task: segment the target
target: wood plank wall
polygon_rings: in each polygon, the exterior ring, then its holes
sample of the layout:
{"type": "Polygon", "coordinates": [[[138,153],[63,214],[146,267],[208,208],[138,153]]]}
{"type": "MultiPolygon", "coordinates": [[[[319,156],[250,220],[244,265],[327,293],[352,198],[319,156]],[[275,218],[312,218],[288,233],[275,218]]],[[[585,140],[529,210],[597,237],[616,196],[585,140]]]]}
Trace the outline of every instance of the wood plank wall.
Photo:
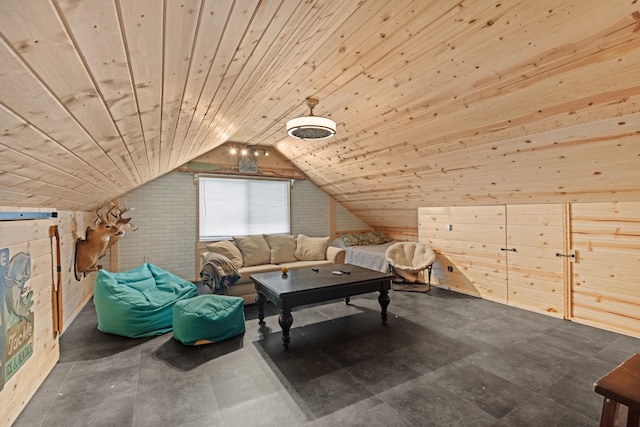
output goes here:
{"type": "MultiPolygon", "coordinates": [[[[199,174],[248,176],[254,178],[261,178],[306,179],[305,175],[295,166],[276,150],[268,149],[257,149],[259,154],[255,156],[258,172],[254,173],[239,172],[239,162],[240,154],[231,154],[231,149],[235,149],[239,153],[243,148],[247,148],[246,144],[234,143],[227,143],[208,152],[203,155],[196,158],[179,168],[180,172],[199,174]],[[268,155],[264,154],[268,151],[268,155]]],[[[248,153],[250,157],[255,155],[248,153]]]]}
{"type": "Polygon", "coordinates": [[[640,338],[640,202],[617,203],[588,203],[571,205],[571,245],[576,250],[577,261],[573,264],[572,311],[572,319],[578,322],[626,334],[640,338]]]}
{"type": "Polygon", "coordinates": [[[53,224],[51,220],[45,220],[11,221],[0,222],[0,234],[2,242],[2,248],[9,248],[11,257],[20,252],[24,252],[30,255],[31,261],[31,276],[25,285],[34,292],[33,297],[34,304],[31,309],[34,315],[33,352],[29,359],[25,363],[4,386],[0,394],[0,425],[11,425],[22,409],[56,363],[59,357],[59,351],[58,340],[53,330],[52,291],[52,261],[49,236],[49,226],[53,224]]]}
{"type": "Polygon", "coordinates": [[[564,251],[563,238],[566,234],[563,229],[563,205],[559,204],[537,205],[506,205],[507,252],[507,270],[508,304],[514,306],[558,317],[564,317],[564,278],[563,271],[565,258],[555,255],[564,251]]]}
{"type": "MultiPolygon", "coordinates": [[[[31,276],[27,283],[29,289],[34,291],[32,310],[34,314],[34,347],[33,354],[14,376],[4,386],[0,394],[0,425],[11,425],[53,368],[60,357],[58,337],[54,335],[52,299],[52,284],[56,279],[54,268],[55,257],[49,235],[49,226],[58,225],[61,243],[62,284],[63,302],[63,320],[64,332],[92,296],[96,273],[92,273],[77,282],[73,274],[73,250],[76,237],[79,232],[84,237],[84,229],[93,222],[93,215],[85,212],[57,212],[58,217],[46,220],[0,221],[0,248],[9,248],[11,256],[20,251],[28,253],[31,258],[31,276]]],[[[46,211],[46,209],[0,207],[0,211],[46,211]]]]}
{"type": "Polygon", "coordinates": [[[439,257],[434,266],[434,281],[437,286],[557,317],[563,318],[640,338],[640,202],[604,202],[596,203],[452,207],[427,207],[419,209],[420,242],[431,245],[439,257]],[[446,230],[449,223],[453,230],[446,230]]]}
{"type": "Polygon", "coordinates": [[[419,241],[431,246],[437,254],[437,260],[433,268],[433,280],[441,286],[451,290],[503,303],[507,303],[506,268],[506,253],[500,250],[505,244],[506,235],[505,226],[505,206],[475,206],[473,207],[431,207],[419,209],[419,241]],[[446,227],[451,224],[451,231],[446,227]]]}

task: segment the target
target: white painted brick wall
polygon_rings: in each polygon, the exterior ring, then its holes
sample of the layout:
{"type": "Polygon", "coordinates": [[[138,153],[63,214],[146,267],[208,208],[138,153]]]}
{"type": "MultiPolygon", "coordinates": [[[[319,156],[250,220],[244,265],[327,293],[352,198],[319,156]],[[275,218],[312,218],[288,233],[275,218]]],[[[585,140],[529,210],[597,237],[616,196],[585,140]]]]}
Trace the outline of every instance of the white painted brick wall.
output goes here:
{"type": "Polygon", "coordinates": [[[329,196],[321,190],[309,180],[298,180],[294,183],[291,193],[291,233],[295,236],[301,233],[313,237],[324,237],[329,235],[330,229],[330,221],[329,196]]]}
{"type": "Polygon", "coordinates": [[[140,227],[137,231],[128,233],[119,241],[119,270],[124,271],[136,267],[146,261],[186,279],[192,279],[195,269],[196,216],[197,188],[193,180],[193,175],[171,172],[142,186],[120,198],[128,206],[136,209],[125,215],[133,217],[132,222],[140,227]]]}
{"type": "MultiPolygon", "coordinates": [[[[136,267],[145,262],[149,262],[188,280],[194,279],[197,208],[197,187],[194,183],[194,175],[171,172],[148,183],[125,195],[119,199],[135,210],[124,216],[131,216],[133,223],[140,227],[137,231],[127,233],[119,242],[119,270],[124,271],[136,267]]],[[[297,180],[291,191],[291,234],[296,235],[301,233],[309,236],[320,237],[329,236],[330,226],[329,196],[308,180],[297,180]]],[[[365,224],[343,207],[337,203],[336,220],[339,229],[350,229],[369,228],[365,224]]]]}

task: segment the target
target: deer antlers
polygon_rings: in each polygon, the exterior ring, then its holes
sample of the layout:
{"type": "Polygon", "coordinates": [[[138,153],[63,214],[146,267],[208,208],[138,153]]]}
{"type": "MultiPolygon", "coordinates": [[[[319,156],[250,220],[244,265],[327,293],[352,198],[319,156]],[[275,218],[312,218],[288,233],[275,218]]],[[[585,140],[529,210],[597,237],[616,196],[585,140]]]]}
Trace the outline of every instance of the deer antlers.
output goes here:
{"type": "Polygon", "coordinates": [[[127,208],[124,203],[121,207],[117,199],[115,199],[100,204],[96,207],[96,211],[97,218],[94,223],[94,228],[87,228],[85,239],[78,238],[76,241],[75,260],[75,269],[76,279],[80,281],[80,274],[97,270],[97,265],[98,259],[106,255],[107,249],[117,242],[124,235],[126,231],[134,231],[139,228],[131,223],[131,218],[123,218],[122,215],[127,212],[133,210],[132,208],[127,208]]]}
{"type": "Polygon", "coordinates": [[[127,212],[136,209],[134,208],[128,208],[125,201],[121,207],[118,199],[114,199],[100,204],[96,207],[96,213],[97,217],[96,224],[101,223],[115,222],[116,224],[127,223],[132,219],[130,218],[123,218],[122,215],[127,212]],[[100,212],[106,208],[108,209],[102,214],[100,212]]]}

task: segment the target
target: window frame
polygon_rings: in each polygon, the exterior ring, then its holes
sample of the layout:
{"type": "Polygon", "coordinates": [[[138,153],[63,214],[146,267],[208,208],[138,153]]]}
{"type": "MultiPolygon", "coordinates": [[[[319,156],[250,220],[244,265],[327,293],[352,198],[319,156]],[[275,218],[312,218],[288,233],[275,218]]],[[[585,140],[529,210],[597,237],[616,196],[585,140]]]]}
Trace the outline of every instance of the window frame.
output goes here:
{"type": "Polygon", "coordinates": [[[288,230],[283,233],[271,233],[274,234],[291,234],[292,212],[292,188],[293,180],[285,178],[256,177],[246,176],[226,175],[196,174],[195,178],[197,189],[196,194],[197,198],[196,202],[197,234],[199,241],[204,242],[227,240],[231,240],[234,236],[245,236],[250,234],[239,234],[215,236],[202,236],[201,231],[201,218],[200,214],[201,206],[201,191],[202,179],[219,179],[245,181],[266,181],[287,183],[288,211],[288,230]]]}

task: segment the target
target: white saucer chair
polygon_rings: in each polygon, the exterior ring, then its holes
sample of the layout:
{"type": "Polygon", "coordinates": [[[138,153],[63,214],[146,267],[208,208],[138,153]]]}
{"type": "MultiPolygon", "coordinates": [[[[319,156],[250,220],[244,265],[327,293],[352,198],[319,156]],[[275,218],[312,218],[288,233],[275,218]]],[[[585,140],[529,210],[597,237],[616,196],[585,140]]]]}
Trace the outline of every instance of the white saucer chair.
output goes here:
{"type": "Polygon", "coordinates": [[[400,242],[390,246],[385,253],[386,260],[389,264],[390,272],[396,276],[391,287],[396,290],[401,290],[429,292],[431,288],[430,280],[432,266],[436,259],[436,253],[428,246],[424,244],[416,242],[400,242]],[[423,276],[426,269],[428,278],[426,283],[423,276]]]}

